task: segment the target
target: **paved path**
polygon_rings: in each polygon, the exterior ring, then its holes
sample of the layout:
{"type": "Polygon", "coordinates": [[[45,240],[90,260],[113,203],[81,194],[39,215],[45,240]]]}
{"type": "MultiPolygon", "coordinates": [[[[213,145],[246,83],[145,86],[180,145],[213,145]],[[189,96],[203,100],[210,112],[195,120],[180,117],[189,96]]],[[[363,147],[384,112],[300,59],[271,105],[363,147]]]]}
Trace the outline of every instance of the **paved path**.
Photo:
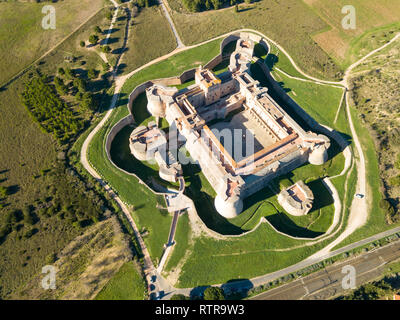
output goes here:
{"type": "Polygon", "coordinates": [[[173,33],[177,43],[177,48],[181,48],[185,47],[177,31],[174,23],[164,2],[164,0],[158,0],[158,2],[161,6],[162,8],[173,33]]]}

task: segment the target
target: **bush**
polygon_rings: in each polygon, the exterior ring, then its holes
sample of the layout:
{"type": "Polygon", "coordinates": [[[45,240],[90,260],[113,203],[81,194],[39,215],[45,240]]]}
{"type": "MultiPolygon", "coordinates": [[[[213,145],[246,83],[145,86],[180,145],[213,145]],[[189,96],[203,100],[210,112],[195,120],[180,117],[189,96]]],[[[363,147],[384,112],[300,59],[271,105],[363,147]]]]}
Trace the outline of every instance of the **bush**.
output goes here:
{"type": "Polygon", "coordinates": [[[56,253],[51,253],[53,254],[49,254],[48,257],[47,255],[45,260],[47,265],[48,263],[49,265],[55,263],[57,259],[57,257],[56,253]]]}
{"type": "Polygon", "coordinates": [[[80,41],[80,45],[81,47],[85,47],[85,41],[80,41]]]}
{"type": "Polygon", "coordinates": [[[390,186],[391,185],[395,187],[400,186],[400,175],[396,175],[398,176],[392,177],[389,179],[390,186]]]}
{"type": "Polygon", "coordinates": [[[102,32],[101,28],[98,26],[97,25],[94,29],[94,32],[98,34],[101,34],[102,32]]]}
{"type": "Polygon", "coordinates": [[[58,67],[58,72],[60,75],[64,75],[65,74],[65,70],[61,67],[59,69],[58,67]]]}
{"type": "Polygon", "coordinates": [[[218,287],[209,287],[205,289],[204,294],[204,300],[225,300],[224,293],[222,289],[218,287]]]}
{"type": "Polygon", "coordinates": [[[97,35],[93,34],[91,36],[90,34],[89,41],[92,45],[98,44],[97,43],[99,39],[99,37],[97,35]]]}
{"type": "Polygon", "coordinates": [[[32,237],[32,236],[38,232],[39,231],[35,228],[32,228],[25,232],[24,237],[24,238],[28,239],[32,237]]]}
{"type": "Polygon", "coordinates": [[[106,45],[104,46],[102,46],[101,49],[102,52],[107,53],[111,52],[111,50],[110,46],[106,45]]]}
{"type": "Polygon", "coordinates": [[[94,69],[92,68],[88,70],[88,78],[91,79],[95,79],[97,76],[97,71],[94,69]]]}
{"type": "Polygon", "coordinates": [[[104,72],[108,71],[110,69],[110,65],[106,62],[103,61],[102,63],[102,67],[104,72]]]}
{"type": "Polygon", "coordinates": [[[4,186],[0,186],[0,198],[4,198],[10,194],[10,188],[4,186]]]}
{"type": "Polygon", "coordinates": [[[24,208],[23,213],[24,219],[24,223],[28,225],[32,225],[36,222],[35,221],[29,209],[30,208],[24,208]]]}
{"type": "Polygon", "coordinates": [[[110,20],[112,20],[113,16],[113,15],[109,10],[106,14],[106,18],[110,20]]]}

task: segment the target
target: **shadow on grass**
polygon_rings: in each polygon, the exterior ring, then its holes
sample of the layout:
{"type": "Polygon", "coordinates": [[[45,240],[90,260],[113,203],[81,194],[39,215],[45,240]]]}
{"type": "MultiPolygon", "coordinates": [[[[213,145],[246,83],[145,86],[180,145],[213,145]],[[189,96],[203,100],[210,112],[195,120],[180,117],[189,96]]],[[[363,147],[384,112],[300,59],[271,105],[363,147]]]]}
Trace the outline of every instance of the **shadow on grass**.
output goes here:
{"type": "Polygon", "coordinates": [[[205,224],[209,228],[223,235],[237,235],[243,233],[243,230],[239,227],[234,225],[216,211],[214,204],[214,198],[209,193],[202,191],[203,185],[199,175],[201,170],[199,166],[195,164],[188,164],[183,166],[183,172],[185,177],[185,181],[190,185],[185,190],[185,194],[193,200],[198,214],[200,218],[205,224]]]}
{"type": "Polygon", "coordinates": [[[323,232],[315,232],[299,226],[294,223],[286,214],[280,212],[275,214],[267,216],[266,219],[273,225],[275,229],[279,231],[289,235],[295,237],[314,238],[323,234],[323,232]]]}

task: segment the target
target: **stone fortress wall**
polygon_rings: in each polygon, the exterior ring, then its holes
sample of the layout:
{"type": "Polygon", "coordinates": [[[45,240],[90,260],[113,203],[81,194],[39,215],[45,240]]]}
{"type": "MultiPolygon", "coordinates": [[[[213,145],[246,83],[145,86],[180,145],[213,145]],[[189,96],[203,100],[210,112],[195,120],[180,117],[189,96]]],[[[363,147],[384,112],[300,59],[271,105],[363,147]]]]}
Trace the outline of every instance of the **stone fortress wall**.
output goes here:
{"type": "MultiPolygon", "coordinates": [[[[177,92],[156,84],[146,90],[148,104],[147,109],[154,117],[165,117],[171,126],[175,124],[180,132],[186,139],[186,148],[194,159],[198,161],[203,172],[217,193],[215,200],[215,207],[220,214],[228,218],[234,217],[242,211],[243,205],[242,199],[264,188],[273,178],[290,171],[308,161],[313,164],[323,164],[327,159],[327,150],[330,145],[329,139],[322,135],[304,131],[269,95],[266,88],[260,87],[258,82],[251,77],[250,65],[253,59],[254,42],[247,34],[242,36],[237,42],[235,51],[230,56],[229,70],[216,77],[210,70],[199,67],[195,72],[195,84],[177,92]],[[264,137],[263,149],[258,152],[253,152],[253,158],[240,161],[240,165],[232,157],[207,126],[206,122],[218,119],[224,119],[228,113],[243,106],[258,122],[252,125],[259,126],[268,134],[275,137],[275,144],[264,137]]],[[[215,60],[215,64],[221,61],[215,60]]]]}
{"type": "MultiPolygon", "coordinates": [[[[191,69],[182,73],[180,76],[163,79],[159,79],[151,81],[147,81],[134,88],[129,97],[129,101],[127,107],[130,113],[128,116],[118,121],[108,132],[105,146],[108,159],[114,166],[128,175],[134,176],[142,184],[146,186],[149,190],[158,195],[165,195],[165,192],[159,192],[155,190],[156,186],[149,186],[136,175],[119,168],[112,160],[110,153],[111,144],[114,138],[121,129],[128,125],[135,126],[135,121],[132,112],[132,105],[134,100],[149,87],[155,83],[174,84],[181,84],[194,77],[195,69],[191,69]]],[[[261,64],[263,71],[270,82],[280,94],[283,99],[308,123],[313,130],[321,132],[334,139],[340,145],[343,150],[351,155],[351,151],[348,147],[348,142],[335,130],[323,125],[319,124],[313,119],[293,100],[287,95],[271,75],[269,70],[265,64],[261,64]]],[[[244,32],[244,33],[237,32],[226,37],[221,43],[220,50],[220,54],[211,60],[205,67],[210,67],[219,63],[223,58],[222,54],[224,47],[231,42],[239,39],[243,34],[247,35],[260,44],[269,52],[269,44],[261,37],[252,33],[244,32]]],[[[240,237],[256,230],[261,222],[267,222],[277,232],[285,236],[296,239],[298,237],[293,237],[277,230],[265,219],[261,219],[255,228],[240,235],[229,235],[223,236],[213,230],[209,229],[201,220],[197,214],[193,204],[191,205],[193,211],[190,215],[191,219],[194,218],[196,222],[200,224],[203,230],[208,234],[216,239],[228,237],[240,237]]],[[[334,196],[336,191],[329,178],[325,178],[323,182],[330,194],[334,196]]],[[[335,221],[332,227],[338,223],[335,221]]],[[[298,238],[300,239],[307,240],[307,238],[298,238]]]]}

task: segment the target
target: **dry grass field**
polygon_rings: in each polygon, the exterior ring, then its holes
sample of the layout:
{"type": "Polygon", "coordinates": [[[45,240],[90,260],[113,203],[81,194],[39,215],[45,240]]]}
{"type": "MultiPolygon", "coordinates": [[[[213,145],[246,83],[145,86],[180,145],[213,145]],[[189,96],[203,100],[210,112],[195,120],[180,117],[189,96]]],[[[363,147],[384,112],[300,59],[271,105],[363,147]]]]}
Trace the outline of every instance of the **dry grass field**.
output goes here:
{"type": "Polygon", "coordinates": [[[303,0],[329,26],[329,30],[325,30],[312,36],[319,46],[335,59],[340,65],[347,66],[374,48],[383,44],[391,38],[395,33],[390,31],[400,31],[400,2],[391,0],[354,0],[350,2],[345,0],[303,0]],[[342,26],[342,20],[345,15],[341,13],[342,8],[349,4],[355,7],[356,21],[356,29],[351,29],[345,30],[342,26]]]}
{"type": "Polygon", "coordinates": [[[120,229],[119,224],[115,216],[93,226],[77,237],[66,246],[59,254],[59,259],[53,264],[57,270],[56,281],[56,290],[43,290],[41,286],[41,281],[43,276],[40,272],[27,283],[15,297],[26,299],[64,299],[68,300],[75,299],[93,299],[104,286],[110,278],[112,278],[123,264],[132,258],[127,240],[123,235],[120,229]]]}
{"type": "Polygon", "coordinates": [[[309,36],[329,27],[326,23],[316,15],[314,11],[301,1],[293,0],[284,0],[269,1],[263,0],[250,4],[241,3],[237,14],[233,7],[225,9],[194,13],[182,13],[172,10],[172,16],[183,41],[186,45],[191,45],[234,30],[244,28],[250,28],[263,33],[283,46],[293,57],[302,69],[311,74],[317,75],[323,78],[332,79],[341,77],[340,70],[326,53],[309,36]]]}
{"type": "Polygon", "coordinates": [[[42,27],[42,20],[45,15],[41,12],[44,5],[40,3],[26,2],[0,2],[0,84],[4,83],[11,77],[30,64],[49,50],[77,28],[92,15],[100,9],[107,2],[104,0],[66,0],[52,3],[56,10],[56,30],[44,30],[42,27]]]}
{"type": "Polygon", "coordinates": [[[343,70],[349,65],[368,52],[380,46],[394,36],[395,32],[400,30],[400,2],[391,0],[376,1],[372,0],[357,0],[350,2],[356,8],[356,30],[343,30],[341,23],[344,16],[341,12],[343,6],[349,4],[346,0],[333,1],[329,0],[281,0],[269,1],[263,0],[249,4],[243,3],[239,5],[239,12],[235,12],[233,7],[196,13],[189,13],[182,8],[181,0],[169,0],[170,9],[177,28],[185,44],[190,45],[239,28],[250,28],[261,32],[276,41],[286,49],[302,69],[309,73],[325,79],[339,79],[343,70]]]}
{"type": "Polygon", "coordinates": [[[176,46],[176,42],[170,27],[162,11],[161,7],[157,6],[153,6],[149,8],[143,8],[140,12],[138,16],[133,18],[134,24],[130,26],[129,36],[128,40],[127,49],[123,56],[122,67],[125,74],[156,58],[166,54],[174,50],[176,46]]]}

